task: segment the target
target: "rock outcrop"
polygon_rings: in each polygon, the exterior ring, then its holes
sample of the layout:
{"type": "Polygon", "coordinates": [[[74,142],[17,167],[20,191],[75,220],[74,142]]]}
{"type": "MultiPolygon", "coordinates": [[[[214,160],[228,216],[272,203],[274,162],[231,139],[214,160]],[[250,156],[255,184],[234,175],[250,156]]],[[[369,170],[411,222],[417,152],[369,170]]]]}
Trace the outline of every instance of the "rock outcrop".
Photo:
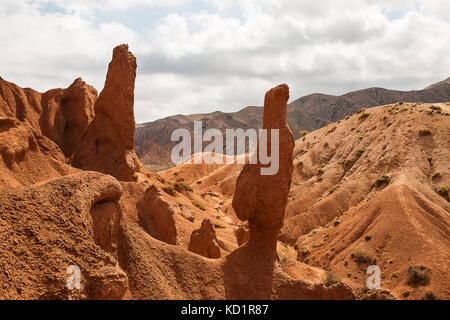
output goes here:
{"type": "Polygon", "coordinates": [[[22,122],[14,118],[5,117],[0,117],[0,190],[12,188],[41,182],[80,171],[69,166],[64,156],[56,144],[46,137],[39,134],[33,129],[29,123],[22,122]]]}
{"type": "Polygon", "coordinates": [[[172,207],[162,196],[154,184],[146,189],[143,198],[138,205],[139,217],[140,222],[144,229],[154,238],[167,243],[170,244],[176,245],[177,241],[177,231],[174,216],[174,211],[172,207]]]}
{"type": "MultiPolygon", "coordinates": [[[[243,221],[248,221],[250,232],[249,241],[227,257],[226,272],[228,289],[232,297],[238,299],[267,299],[271,297],[277,240],[278,234],[283,224],[291,181],[293,168],[292,157],[294,146],[293,134],[286,122],[286,110],[289,97],[289,88],[284,83],[268,91],[265,96],[264,107],[263,128],[267,130],[267,150],[271,150],[271,130],[279,129],[279,171],[272,175],[261,175],[261,168],[264,167],[259,158],[256,164],[247,163],[244,167],[238,178],[232,205],[237,217],[243,221]],[[230,274],[239,270],[239,277],[234,277],[230,274]]],[[[258,149],[262,146],[258,145],[258,149]]]]}
{"type": "Polygon", "coordinates": [[[97,90],[84,82],[81,78],[77,78],[68,88],[51,90],[43,94],[41,99],[42,113],[39,120],[39,124],[43,134],[55,142],[61,149],[66,157],[70,158],[75,150],[79,147],[86,132],[95,115],[94,106],[97,99],[97,90]]]}
{"type": "Polygon", "coordinates": [[[208,258],[220,258],[220,249],[213,224],[210,219],[207,218],[202,221],[201,227],[198,230],[194,230],[191,235],[190,241],[188,249],[190,251],[208,258]]]}
{"type": "Polygon", "coordinates": [[[263,129],[267,129],[268,141],[267,150],[271,150],[270,131],[274,129],[279,129],[279,171],[273,175],[261,175],[261,168],[265,166],[259,162],[255,164],[246,164],[243,169],[236,183],[236,189],[232,204],[238,218],[249,223],[250,232],[249,245],[258,251],[271,252],[275,257],[276,240],[284,220],[285,209],[289,192],[293,169],[292,157],[294,146],[293,133],[286,123],[286,108],[289,97],[289,88],[285,84],[274,88],[266,93],[264,106],[263,129]]]}
{"type": "Polygon", "coordinates": [[[51,180],[46,183],[4,191],[0,191],[0,243],[0,268],[2,272],[0,279],[0,296],[4,299],[97,299],[122,298],[128,287],[127,275],[120,269],[116,258],[117,250],[110,253],[105,252],[112,246],[103,247],[103,243],[96,243],[96,230],[109,231],[105,226],[119,223],[121,213],[117,211],[113,212],[110,219],[102,226],[96,226],[97,222],[103,219],[92,219],[92,208],[98,203],[118,202],[122,193],[122,188],[118,181],[112,177],[93,172],[81,172],[81,173],[51,180]],[[65,285],[68,278],[67,268],[76,265],[80,271],[80,289],[72,290],[65,285]]]}
{"type": "Polygon", "coordinates": [[[0,116],[5,117],[11,117],[15,118],[21,122],[25,122],[35,129],[39,133],[41,133],[39,123],[39,119],[42,113],[41,98],[41,94],[35,90],[28,88],[21,88],[13,83],[6,81],[0,77],[0,116]]]}
{"type": "Polygon", "coordinates": [[[93,170],[112,175],[121,181],[133,181],[137,180],[136,172],[140,172],[140,164],[134,151],[134,133],[135,129],[134,108],[134,91],[136,72],[136,58],[128,49],[128,45],[121,45],[114,48],[112,60],[109,65],[104,88],[95,104],[95,117],[89,126],[81,143],[72,158],[72,165],[87,170],[93,170]]]}
{"type": "Polygon", "coordinates": [[[243,225],[240,225],[235,234],[238,245],[241,246],[247,242],[249,240],[250,234],[249,230],[243,225]]]}
{"type": "Polygon", "coordinates": [[[70,158],[76,147],[78,147],[89,125],[94,117],[94,105],[97,99],[97,93],[96,89],[85,83],[81,78],[77,78],[67,89],[53,89],[43,93],[27,88],[21,88],[14,84],[0,78],[0,116],[13,117],[20,121],[29,125],[39,134],[48,137],[60,147],[66,157],[70,158]]]}

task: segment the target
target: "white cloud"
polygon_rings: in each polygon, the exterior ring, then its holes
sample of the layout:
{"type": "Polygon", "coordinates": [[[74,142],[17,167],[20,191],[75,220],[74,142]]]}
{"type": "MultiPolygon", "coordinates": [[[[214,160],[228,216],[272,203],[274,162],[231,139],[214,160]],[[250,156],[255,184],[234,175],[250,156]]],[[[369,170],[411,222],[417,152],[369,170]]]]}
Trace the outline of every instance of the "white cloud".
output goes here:
{"type": "Polygon", "coordinates": [[[261,104],[265,90],[281,82],[289,83],[292,99],[313,92],[340,93],[368,86],[380,86],[398,89],[417,89],[449,76],[450,64],[450,1],[432,1],[343,0],[339,1],[237,0],[224,1],[212,0],[195,1],[167,0],[100,1],[86,0],[72,1],[64,0],[8,1],[0,0],[0,40],[2,44],[0,65],[1,75],[8,80],[43,90],[57,86],[67,86],[74,78],[81,76],[101,90],[112,48],[119,43],[128,43],[138,59],[138,75],[136,87],[136,116],[138,123],[177,113],[207,112],[216,110],[235,111],[244,106],[261,104]],[[109,11],[132,15],[131,8],[162,10],[162,18],[139,30],[122,21],[98,21],[99,12],[109,11]],[[49,4],[59,7],[61,11],[49,12],[42,9],[49,4]]]}

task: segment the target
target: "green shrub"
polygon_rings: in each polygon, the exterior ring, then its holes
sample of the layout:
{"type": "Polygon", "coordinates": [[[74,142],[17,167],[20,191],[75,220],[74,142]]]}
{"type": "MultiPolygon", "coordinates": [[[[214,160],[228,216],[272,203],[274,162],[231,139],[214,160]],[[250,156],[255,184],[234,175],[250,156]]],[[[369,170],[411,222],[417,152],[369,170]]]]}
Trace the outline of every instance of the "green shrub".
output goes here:
{"type": "Polygon", "coordinates": [[[162,187],[162,190],[168,194],[172,196],[174,196],[176,192],[174,186],[171,184],[170,184],[167,186],[162,187]]]}
{"type": "Polygon", "coordinates": [[[390,177],[385,174],[382,175],[378,178],[375,180],[375,184],[378,186],[380,186],[384,184],[386,184],[390,182],[390,177]]]}
{"type": "Polygon", "coordinates": [[[442,197],[446,197],[448,196],[448,192],[449,190],[447,186],[442,185],[437,191],[442,197]]]}
{"type": "Polygon", "coordinates": [[[207,210],[206,209],[204,206],[197,201],[196,200],[192,200],[191,202],[194,206],[203,211],[207,210]]]}
{"type": "Polygon", "coordinates": [[[426,300],[437,300],[437,298],[435,294],[431,291],[427,291],[424,295],[423,299],[426,300]]]}
{"type": "Polygon", "coordinates": [[[370,241],[371,240],[371,236],[370,235],[366,235],[364,239],[366,240],[364,241],[370,241]]]}
{"type": "Polygon", "coordinates": [[[336,127],[332,127],[334,128],[329,129],[327,133],[329,134],[330,133],[334,132],[336,129],[336,127]]]}
{"type": "Polygon", "coordinates": [[[183,181],[176,181],[174,185],[175,190],[179,192],[184,191],[182,190],[192,192],[193,190],[191,186],[185,182],[183,181]]]}
{"type": "Polygon", "coordinates": [[[370,116],[370,114],[365,112],[364,112],[359,115],[359,119],[361,120],[365,119],[370,116]]]}
{"type": "Polygon", "coordinates": [[[407,281],[408,285],[415,286],[426,285],[429,283],[431,270],[427,267],[422,265],[418,266],[409,266],[408,271],[408,277],[407,281]]]}
{"type": "Polygon", "coordinates": [[[357,250],[357,251],[352,253],[351,256],[357,263],[371,264],[375,264],[376,262],[376,258],[370,253],[366,251],[362,250],[357,250]]]}
{"type": "Polygon", "coordinates": [[[340,187],[339,183],[338,185],[333,186],[330,190],[329,193],[331,194],[332,193],[340,187]]]}
{"type": "Polygon", "coordinates": [[[357,150],[356,155],[359,157],[363,156],[362,155],[365,151],[365,149],[361,148],[357,150]]]}
{"type": "Polygon", "coordinates": [[[223,229],[227,227],[219,222],[215,221],[213,221],[213,224],[214,228],[219,229],[217,228],[221,228],[223,229]]]}
{"type": "Polygon", "coordinates": [[[434,179],[442,176],[441,175],[439,172],[434,172],[432,175],[432,179],[434,179]]]}
{"type": "Polygon", "coordinates": [[[442,110],[443,109],[439,106],[433,105],[429,107],[431,108],[430,109],[433,111],[436,111],[441,112],[442,110]]]}
{"type": "Polygon", "coordinates": [[[302,137],[306,136],[309,132],[308,130],[301,130],[300,132],[299,130],[300,137],[302,137]]]}
{"type": "Polygon", "coordinates": [[[333,222],[333,226],[337,227],[340,223],[339,219],[336,217],[333,222]]]}
{"type": "Polygon", "coordinates": [[[432,135],[432,133],[431,129],[427,128],[423,128],[419,130],[419,136],[427,136],[432,135]]]}

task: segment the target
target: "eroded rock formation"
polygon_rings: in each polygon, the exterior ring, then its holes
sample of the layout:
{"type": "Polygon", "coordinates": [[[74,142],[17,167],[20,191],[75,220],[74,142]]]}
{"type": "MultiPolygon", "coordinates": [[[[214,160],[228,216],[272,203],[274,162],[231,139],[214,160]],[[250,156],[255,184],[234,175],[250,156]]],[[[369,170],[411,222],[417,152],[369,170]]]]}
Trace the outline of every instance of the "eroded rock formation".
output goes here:
{"type": "MultiPolygon", "coordinates": [[[[128,284],[127,276],[120,268],[114,256],[118,253],[113,250],[111,255],[105,251],[111,248],[111,244],[95,242],[94,230],[109,230],[104,226],[96,226],[97,221],[103,221],[91,218],[91,208],[100,203],[118,202],[122,193],[122,188],[118,181],[112,177],[93,172],[81,172],[81,173],[51,180],[42,184],[0,192],[0,243],[0,261],[2,273],[0,280],[0,296],[4,299],[12,298],[17,299],[64,299],[73,298],[110,299],[121,299],[127,290],[128,284]],[[65,284],[68,278],[67,267],[75,265],[80,268],[82,280],[80,290],[70,291],[65,284]]],[[[105,224],[119,224],[120,212],[115,211],[105,224]]]]}
{"type": "Polygon", "coordinates": [[[94,105],[97,99],[97,90],[84,82],[81,78],[77,78],[67,89],[55,89],[42,94],[41,103],[43,107],[39,122],[42,134],[48,137],[58,145],[66,156],[70,158],[75,150],[80,146],[83,137],[88,127],[94,118],[95,114],[94,109],[94,105]]]}
{"type": "Polygon", "coordinates": [[[144,196],[138,205],[139,215],[139,220],[146,231],[153,237],[166,243],[175,245],[177,241],[177,232],[174,217],[174,211],[172,207],[162,196],[154,184],[146,189],[144,196]]]}
{"type": "Polygon", "coordinates": [[[79,146],[84,134],[94,117],[94,105],[97,99],[97,93],[96,89],[86,83],[80,78],[76,79],[67,89],[53,89],[43,93],[27,88],[21,88],[14,84],[6,81],[0,78],[0,116],[13,117],[20,121],[29,125],[39,134],[43,135],[49,138],[58,145],[66,157],[71,157],[75,148],[79,146]]]}
{"type": "Polygon", "coordinates": [[[292,157],[294,146],[293,134],[286,122],[286,110],[289,97],[289,88],[284,83],[268,91],[265,96],[264,107],[263,128],[268,130],[268,145],[267,150],[271,150],[270,130],[279,129],[279,171],[273,175],[262,175],[260,170],[263,166],[259,160],[257,164],[246,164],[240,174],[236,183],[236,188],[232,204],[238,218],[249,223],[250,233],[248,242],[227,257],[226,271],[229,275],[226,280],[232,297],[239,299],[267,299],[271,297],[272,289],[274,264],[276,259],[276,248],[278,234],[283,224],[291,181],[293,168],[292,157]],[[233,270],[239,270],[239,277],[231,276],[233,270]]]}
{"type": "Polygon", "coordinates": [[[190,251],[209,258],[220,258],[220,249],[213,224],[210,219],[204,219],[199,229],[192,232],[188,249],[190,251]]]}
{"type": "Polygon", "coordinates": [[[136,58],[128,49],[128,45],[121,45],[114,48],[112,60],[109,65],[104,88],[95,104],[95,117],[87,130],[82,142],[79,146],[72,159],[72,165],[87,170],[93,170],[109,174],[123,181],[133,181],[137,179],[136,172],[140,172],[140,165],[134,150],[134,132],[135,128],[134,111],[134,91],[136,72],[136,58]]]}
{"type": "Polygon", "coordinates": [[[235,234],[238,245],[241,246],[246,243],[249,239],[250,233],[248,229],[244,225],[240,225],[235,234]]]}

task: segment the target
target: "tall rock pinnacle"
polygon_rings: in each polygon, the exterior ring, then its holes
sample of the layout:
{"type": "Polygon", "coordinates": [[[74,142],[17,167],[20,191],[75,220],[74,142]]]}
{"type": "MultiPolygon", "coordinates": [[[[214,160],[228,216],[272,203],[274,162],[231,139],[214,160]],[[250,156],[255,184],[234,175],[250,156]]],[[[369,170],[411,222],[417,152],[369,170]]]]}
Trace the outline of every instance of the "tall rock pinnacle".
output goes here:
{"type": "Polygon", "coordinates": [[[268,150],[271,150],[271,129],[279,129],[279,171],[273,175],[262,175],[260,169],[265,166],[259,161],[255,164],[246,164],[240,174],[236,183],[236,189],[232,204],[238,218],[249,223],[250,233],[249,241],[227,257],[226,273],[231,273],[239,270],[240,275],[237,280],[231,276],[227,277],[228,281],[227,286],[230,293],[230,298],[237,299],[268,299],[271,295],[274,265],[276,258],[276,249],[278,234],[284,222],[285,214],[285,208],[287,203],[293,171],[293,153],[294,143],[292,131],[286,122],[287,102],[289,98],[289,88],[285,83],[268,91],[265,96],[263,124],[263,129],[268,129],[268,150]]]}
{"type": "Polygon", "coordinates": [[[95,104],[95,116],[86,133],[81,144],[72,159],[72,164],[83,169],[97,171],[112,175],[120,180],[127,181],[136,180],[136,172],[140,172],[140,165],[134,150],[134,133],[135,129],[134,108],[134,91],[136,72],[136,58],[128,49],[128,45],[123,44],[114,48],[112,60],[109,65],[104,88],[95,104]]]}

